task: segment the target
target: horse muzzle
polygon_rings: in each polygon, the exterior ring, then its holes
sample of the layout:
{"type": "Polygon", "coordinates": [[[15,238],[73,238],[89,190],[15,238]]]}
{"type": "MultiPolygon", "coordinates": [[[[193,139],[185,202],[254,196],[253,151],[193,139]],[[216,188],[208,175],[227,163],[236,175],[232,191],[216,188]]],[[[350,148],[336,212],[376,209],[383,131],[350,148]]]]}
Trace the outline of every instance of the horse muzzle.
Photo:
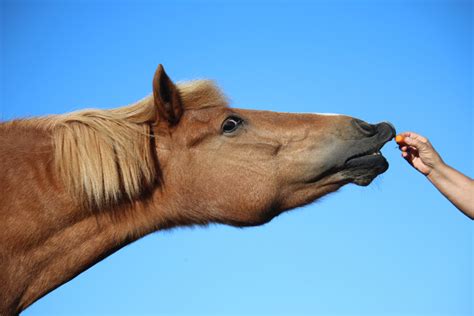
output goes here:
{"type": "Polygon", "coordinates": [[[349,181],[362,186],[366,186],[370,184],[374,178],[388,169],[389,165],[387,161],[380,151],[382,147],[396,135],[396,130],[392,124],[385,122],[373,125],[359,120],[354,120],[354,124],[365,137],[354,142],[351,147],[347,152],[347,157],[343,165],[342,172],[345,178],[349,181]]]}

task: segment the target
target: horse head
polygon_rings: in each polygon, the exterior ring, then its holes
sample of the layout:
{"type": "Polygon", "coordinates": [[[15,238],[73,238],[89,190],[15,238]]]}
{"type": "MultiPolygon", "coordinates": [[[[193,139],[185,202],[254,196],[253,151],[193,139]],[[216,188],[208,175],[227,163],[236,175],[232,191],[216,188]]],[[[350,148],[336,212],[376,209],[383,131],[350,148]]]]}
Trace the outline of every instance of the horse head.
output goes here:
{"type": "Polygon", "coordinates": [[[267,222],[283,211],[307,204],[349,183],[366,186],[378,175],[386,171],[389,165],[380,152],[381,147],[396,135],[393,126],[388,123],[370,124],[358,119],[342,115],[283,113],[232,108],[228,106],[225,98],[212,83],[204,80],[175,86],[160,65],[155,74],[153,88],[154,101],[157,111],[157,117],[153,132],[156,136],[156,151],[161,169],[162,194],[173,201],[172,205],[181,211],[180,217],[198,218],[200,222],[216,222],[239,226],[259,225],[267,222]]]}

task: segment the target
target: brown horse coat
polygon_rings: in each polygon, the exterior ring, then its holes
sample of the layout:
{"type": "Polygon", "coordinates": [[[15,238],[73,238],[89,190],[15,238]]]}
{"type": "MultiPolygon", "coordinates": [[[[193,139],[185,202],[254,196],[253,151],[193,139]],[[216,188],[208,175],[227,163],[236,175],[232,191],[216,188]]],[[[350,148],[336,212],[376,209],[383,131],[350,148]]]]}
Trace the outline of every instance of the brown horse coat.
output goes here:
{"type": "Polygon", "coordinates": [[[291,114],[229,108],[226,99],[211,81],[196,81],[175,85],[159,65],[153,81],[153,95],[129,106],[110,110],[85,110],[74,113],[0,123],[0,315],[17,314],[41,297],[127,244],[153,231],[183,225],[199,225],[215,222],[238,226],[261,225],[286,210],[306,204],[350,182],[366,186],[389,166],[378,150],[396,133],[388,123],[373,125],[343,115],[291,114]]]}

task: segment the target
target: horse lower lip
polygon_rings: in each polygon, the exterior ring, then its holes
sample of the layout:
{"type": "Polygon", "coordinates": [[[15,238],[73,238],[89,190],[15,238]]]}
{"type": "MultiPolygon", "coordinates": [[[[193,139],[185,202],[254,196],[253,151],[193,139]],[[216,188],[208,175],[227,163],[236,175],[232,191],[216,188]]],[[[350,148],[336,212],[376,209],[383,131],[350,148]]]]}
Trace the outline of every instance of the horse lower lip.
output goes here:
{"type": "Polygon", "coordinates": [[[378,164],[386,162],[386,160],[383,155],[379,152],[376,152],[362,156],[358,156],[353,158],[348,159],[345,164],[345,169],[355,168],[362,167],[360,168],[372,167],[376,167],[378,164]]]}
{"type": "Polygon", "coordinates": [[[350,162],[358,161],[362,161],[367,158],[370,157],[379,157],[377,156],[383,157],[383,156],[380,151],[376,151],[374,152],[361,155],[357,155],[350,158],[346,160],[345,165],[352,163],[350,162]]]}
{"type": "Polygon", "coordinates": [[[388,169],[388,163],[384,157],[380,154],[370,154],[367,155],[351,159],[345,164],[344,169],[345,176],[352,182],[358,185],[365,186],[370,184],[375,177],[384,172],[388,169]]]}

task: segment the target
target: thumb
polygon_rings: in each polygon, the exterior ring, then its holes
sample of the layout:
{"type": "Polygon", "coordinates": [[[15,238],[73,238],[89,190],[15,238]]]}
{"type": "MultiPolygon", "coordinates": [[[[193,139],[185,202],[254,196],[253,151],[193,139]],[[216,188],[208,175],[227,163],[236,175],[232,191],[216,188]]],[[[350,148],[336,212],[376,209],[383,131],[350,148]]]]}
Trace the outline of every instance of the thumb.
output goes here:
{"type": "Polygon", "coordinates": [[[408,145],[414,147],[419,150],[425,149],[427,146],[427,140],[422,139],[408,136],[409,137],[405,137],[404,142],[408,145]]]}

